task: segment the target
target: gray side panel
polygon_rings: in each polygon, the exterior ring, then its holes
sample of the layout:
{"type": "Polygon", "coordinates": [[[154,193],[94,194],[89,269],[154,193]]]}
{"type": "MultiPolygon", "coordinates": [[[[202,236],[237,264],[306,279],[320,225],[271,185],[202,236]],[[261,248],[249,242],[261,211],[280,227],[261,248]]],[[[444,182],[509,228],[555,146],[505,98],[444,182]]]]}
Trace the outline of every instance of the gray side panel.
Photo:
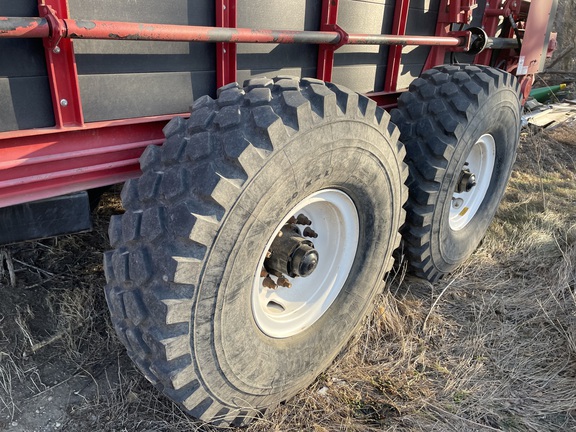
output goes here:
{"type": "MultiPolygon", "coordinates": [[[[431,0],[419,6],[417,2],[411,2],[411,6],[409,10],[406,33],[410,35],[435,35],[437,18],[438,14],[439,0],[431,0]]],[[[397,83],[398,89],[407,88],[411,82],[420,75],[431,48],[424,46],[409,46],[403,48],[400,72],[397,83]]]]}
{"type": "Polygon", "coordinates": [[[193,99],[193,94],[212,94],[215,88],[203,85],[210,80],[211,72],[175,72],[173,73],[150,73],[106,75],[84,75],[79,77],[85,119],[90,122],[114,119],[156,115],[167,113],[179,113],[188,112],[193,99]]]}
{"type": "MultiPolygon", "coordinates": [[[[75,49],[85,120],[89,122],[125,118],[187,112],[193,95],[215,94],[216,79],[215,72],[215,44],[129,41],[75,40],[75,49]]],[[[164,2],[153,0],[104,0],[89,2],[82,0],[69,0],[70,14],[75,18],[137,22],[148,22],[184,25],[215,26],[214,0],[175,0],[164,2]]]]}
{"type": "MultiPolygon", "coordinates": [[[[53,112],[43,46],[41,40],[25,39],[0,39],[0,132],[54,126],[53,112]]],[[[38,16],[37,0],[0,0],[0,16],[38,16]]]]}
{"type": "Polygon", "coordinates": [[[8,78],[0,78],[0,117],[0,132],[4,131],[28,129],[54,126],[54,120],[51,102],[51,96],[47,77],[38,77],[8,78]]]}
{"type": "MultiPolygon", "coordinates": [[[[252,76],[266,76],[271,77],[279,75],[315,76],[316,70],[318,46],[309,45],[246,44],[239,44],[237,48],[238,56],[238,78],[240,82],[252,76]]],[[[268,0],[238,0],[238,27],[266,29],[299,30],[318,30],[321,16],[321,2],[306,0],[290,0],[282,2],[272,2],[268,0]]]]}

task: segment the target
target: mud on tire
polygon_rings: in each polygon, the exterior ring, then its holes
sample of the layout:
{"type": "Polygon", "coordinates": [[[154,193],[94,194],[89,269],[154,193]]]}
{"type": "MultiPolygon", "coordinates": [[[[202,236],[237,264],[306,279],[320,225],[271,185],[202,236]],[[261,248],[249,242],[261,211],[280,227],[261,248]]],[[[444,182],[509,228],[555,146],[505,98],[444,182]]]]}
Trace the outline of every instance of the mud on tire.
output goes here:
{"type": "Polygon", "coordinates": [[[391,253],[401,242],[398,231],[404,220],[402,207],[407,197],[404,148],[398,141],[398,130],[373,101],[342,87],[312,79],[249,79],[243,88],[234,83],[219,89],[217,101],[205,96],[194,102],[190,119],[175,118],[165,128],[166,141],[162,147],[149,147],[141,157],[142,176],[125,184],[122,195],[126,213],[112,219],[109,232],[113,250],[105,253],[106,295],[115,327],[131,358],[150,381],[193,416],[217,424],[240,425],[291,396],[310,383],[333,360],[369,310],[374,296],[382,289],[384,273],[392,267],[391,253]],[[348,272],[330,306],[315,321],[285,337],[272,337],[260,328],[254,314],[254,287],[260,288],[261,259],[270,241],[297,205],[323,191],[335,191],[353,203],[357,213],[357,247],[348,272]]]}

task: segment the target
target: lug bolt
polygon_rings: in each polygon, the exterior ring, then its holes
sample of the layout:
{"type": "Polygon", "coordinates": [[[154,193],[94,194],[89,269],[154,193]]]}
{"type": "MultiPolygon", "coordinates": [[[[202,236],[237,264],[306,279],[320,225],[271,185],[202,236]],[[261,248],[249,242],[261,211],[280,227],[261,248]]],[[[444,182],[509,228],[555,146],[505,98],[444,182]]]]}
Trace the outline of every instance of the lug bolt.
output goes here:
{"type": "Polygon", "coordinates": [[[265,288],[274,289],[278,288],[277,287],[276,284],[272,279],[270,276],[266,276],[263,281],[262,283],[265,288]]]}
{"type": "Polygon", "coordinates": [[[312,221],[302,214],[299,214],[297,217],[297,223],[301,225],[311,225],[312,223],[312,221]]]}
{"type": "Polygon", "coordinates": [[[279,277],[277,281],[277,284],[280,286],[288,288],[291,288],[292,286],[291,282],[286,278],[284,277],[279,277]]]}
{"type": "Polygon", "coordinates": [[[303,232],[304,236],[313,238],[317,238],[318,236],[318,234],[312,229],[310,227],[306,227],[303,232]]]}

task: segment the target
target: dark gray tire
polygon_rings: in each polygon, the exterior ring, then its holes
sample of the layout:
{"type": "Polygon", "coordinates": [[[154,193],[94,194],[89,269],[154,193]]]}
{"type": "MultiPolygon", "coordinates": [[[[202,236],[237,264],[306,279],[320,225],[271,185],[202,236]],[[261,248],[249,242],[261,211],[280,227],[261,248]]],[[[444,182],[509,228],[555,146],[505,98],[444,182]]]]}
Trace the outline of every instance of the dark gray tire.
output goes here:
{"type": "MultiPolygon", "coordinates": [[[[392,119],[401,131],[401,140],[405,144],[410,172],[408,183],[410,193],[406,207],[407,213],[406,222],[402,229],[403,239],[403,251],[411,273],[433,282],[458,267],[473,253],[484,236],[502,198],[514,163],[519,138],[521,110],[519,84],[515,77],[501,70],[482,66],[452,65],[437,67],[424,72],[399,99],[398,108],[392,111],[392,119]],[[459,225],[453,222],[451,210],[461,201],[455,201],[455,189],[464,165],[483,136],[493,137],[493,172],[484,179],[486,188],[479,200],[474,212],[466,215],[466,206],[462,211],[469,219],[459,225]]],[[[470,193],[481,193],[473,187],[470,193]]]]}
{"type": "Polygon", "coordinates": [[[370,310],[374,296],[383,288],[383,277],[392,265],[391,253],[400,244],[399,228],[404,220],[403,204],[407,198],[407,167],[403,164],[404,150],[390,116],[369,99],[340,86],[311,79],[298,80],[287,77],[271,80],[262,78],[246,81],[244,89],[233,83],[220,89],[217,101],[205,96],[194,102],[190,119],[175,118],[165,128],[166,141],[162,147],[149,147],[141,157],[142,177],[126,183],[121,195],[127,213],[112,219],[109,232],[113,251],[105,253],[106,295],[115,329],[133,361],[151,382],[193,416],[212,423],[240,425],[300,391],[330,364],[370,310]],[[260,270],[258,261],[275,229],[293,206],[309,195],[328,189],[344,192],[358,209],[359,231],[358,247],[344,286],[327,311],[318,320],[294,336],[282,338],[270,337],[256,325],[251,304],[252,284],[260,270]]]}

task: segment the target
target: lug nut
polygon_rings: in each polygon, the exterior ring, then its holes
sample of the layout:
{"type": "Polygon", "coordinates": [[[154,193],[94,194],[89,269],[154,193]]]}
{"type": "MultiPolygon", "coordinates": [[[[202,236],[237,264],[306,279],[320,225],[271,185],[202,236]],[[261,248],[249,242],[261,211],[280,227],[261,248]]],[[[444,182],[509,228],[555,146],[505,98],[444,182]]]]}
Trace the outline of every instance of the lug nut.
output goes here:
{"type": "Polygon", "coordinates": [[[277,284],[280,286],[288,288],[291,288],[292,286],[291,282],[286,278],[284,277],[279,277],[277,281],[277,284]]]}
{"type": "Polygon", "coordinates": [[[311,225],[312,221],[302,214],[299,214],[297,217],[297,223],[301,225],[311,225]]]}
{"type": "Polygon", "coordinates": [[[318,235],[314,230],[309,227],[306,227],[303,232],[303,235],[307,237],[316,238],[318,237],[318,235]]]}
{"type": "Polygon", "coordinates": [[[277,287],[276,284],[272,279],[270,276],[266,276],[263,281],[262,283],[265,288],[274,289],[278,288],[277,287]]]}

